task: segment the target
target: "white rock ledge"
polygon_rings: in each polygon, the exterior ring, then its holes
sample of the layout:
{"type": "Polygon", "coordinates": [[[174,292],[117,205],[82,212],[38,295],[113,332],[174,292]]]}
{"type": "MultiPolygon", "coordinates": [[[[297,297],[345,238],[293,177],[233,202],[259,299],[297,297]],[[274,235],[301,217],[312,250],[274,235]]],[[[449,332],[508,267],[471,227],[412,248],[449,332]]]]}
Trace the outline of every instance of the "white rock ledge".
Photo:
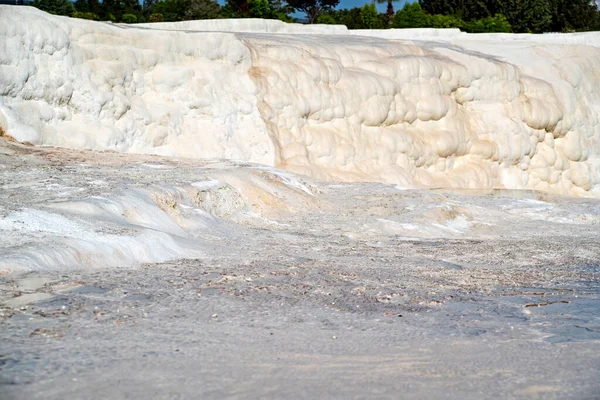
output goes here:
{"type": "Polygon", "coordinates": [[[409,187],[437,187],[535,189],[576,196],[600,197],[600,33],[534,35],[466,34],[453,30],[413,30],[351,31],[339,26],[306,26],[259,20],[228,20],[129,25],[110,24],[53,16],[29,7],[0,6],[0,128],[15,139],[41,145],[204,158],[221,158],[266,164],[327,180],[387,182],[409,187]]]}

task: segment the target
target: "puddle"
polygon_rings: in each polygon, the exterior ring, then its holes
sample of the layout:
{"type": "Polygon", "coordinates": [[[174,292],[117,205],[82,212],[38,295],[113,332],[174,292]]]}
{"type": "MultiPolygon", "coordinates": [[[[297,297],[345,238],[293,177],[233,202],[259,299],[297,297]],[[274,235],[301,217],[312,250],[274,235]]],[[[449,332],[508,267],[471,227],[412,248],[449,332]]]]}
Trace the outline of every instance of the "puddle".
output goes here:
{"type": "Polygon", "coordinates": [[[73,293],[85,295],[92,294],[103,294],[109,291],[111,289],[107,289],[95,286],[88,285],[84,285],[73,289],[71,292],[73,293]]]}
{"type": "Polygon", "coordinates": [[[464,268],[461,265],[449,262],[443,261],[439,261],[436,265],[446,269],[461,270],[464,268]]]}
{"type": "Polygon", "coordinates": [[[26,292],[35,291],[40,288],[48,284],[53,283],[58,281],[56,278],[36,275],[37,276],[29,276],[21,278],[16,280],[17,286],[17,290],[26,292]]]}
{"type": "Polygon", "coordinates": [[[130,294],[132,295],[128,295],[123,299],[127,301],[138,302],[147,302],[151,301],[151,297],[143,294],[130,294]]]}
{"type": "Polygon", "coordinates": [[[20,296],[9,299],[5,301],[6,305],[10,307],[16,308],[24,306],[28,304],[35,303],[53,298],[54,295],[47,293],[32,293],[28,294],[24,294],[20,296]]]}

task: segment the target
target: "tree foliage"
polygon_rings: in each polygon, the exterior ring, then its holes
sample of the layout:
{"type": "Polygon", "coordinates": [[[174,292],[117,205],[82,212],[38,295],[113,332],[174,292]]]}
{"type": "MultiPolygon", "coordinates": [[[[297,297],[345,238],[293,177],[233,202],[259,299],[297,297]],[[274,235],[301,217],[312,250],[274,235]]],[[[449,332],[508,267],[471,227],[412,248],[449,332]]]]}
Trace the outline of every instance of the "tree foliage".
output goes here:
{"type": "Polygon", "coordinates": [[[405,4],[402,9],[394,14],[393,0],[374,0],[359,8],[336,10],[340,0],[226,0],[222,7],[214,0],[143,0],[143,6],[136,0],[77,0],[73,3],[69,0],[34,0],[32,5],[50,13],[78,18],[130,23],[141,22],[181,21],[185,20],[227,18],[253,18],[278,19],[288,22],[295,22],[290,15],[295,11],[305,12],[309,23],[340,24],[352,29],[415,28],[457,28],[469,32],[528,32],[532,33],[600,30],[600,12],[594,0],[420,0],[405,4]],[[375,3],[387,3],[386,12],[379,14],[375,7],[375,3]]]}
{"type": "Polygon", "coordinates": [[[334,17],[332,15],[328,14],[322,14],[318,16],[317,21],[318,24],[334,25],[338,23],[334,17]]]}
{"type": "Polygon", "coordinates": [[[74,18],[84,19],[91,20],[99,20],[99,18],[96,14],[89,12],[85,12],[75,11],[71,16],[74,18]]]}
{"type": "Polygon", "coordinates": [[[371,3],[369,4],[365,4],[361,9],[361,18],[363,23],[368,29],[372,29],[376,26],[378,17],[377,19],[378,13],[375,4],[371,3]]]}
{"type": "Polygon", "coordinates": [[[183,13],[183,20],[209,19],[215,19],[219,18],[220,8],[219,4],[214,1],[210,0],[186,0],[185,5],[185,10],[183,13]]]}
{"type": "Polygon", "coordinates": [[[334,9],[338,5],[340,0],[287,0],[288,5],[292,7],[294,10],[298,10],[304,12],[307,16],[308,19],[311,24],[317,21],[318,16],[322,13],[334,9]]]}
{"type": "Polygon", "coordinates": [[[597,30],[600,26],[600,12],[597,7],[594,0],[551,0],[551,7],[552,15],[551,30],[559,32],[575,30],[576,31],[597,30]]]}
{"type": "Polygon", "coordinates": [[[332,21],[328,18],[330,18],[334,21],[333,24],[337,24],[344,25],[349,29],[364,29],[366,28],[363,23],[361,13],[361,8],[353,8],[351,9],[333,10],[328,10],[323,13],[317,18],[320,23],[322,16],[323,18],[328,17],[326,21],[332,21]]]}
{"type": "Polygon", "coordinates": [[[464,30],[471,33],[507,33],[511,32],[512,27],[504,15],[500,14],[496,14],[495,16],[491,17],[487,17],[465,23],[459,27],[464,30]]]}
{"type": "Polygon", "coordinates": [[[458,28],[464,31],[473,33],[496,32],[511,32],[512,28],[506,17],[502,14],[498,14],[468,21],[466,21],[456,15],[428,14],[422,9],[419,3],[407,4],[397,13],[392,22],[392,26],[396,28],[423,28],[427,27],[436,28],[458,28]]]}
{"type": "Polygon", "coordinates": [[[152,14],[161,14],[164,21],[169,22],[198,19],[213,19],[219,17],[220,7],[217,3],[211,0],[159,0],[152,8],[152,14]]]}
{"type": "Polygon", "coordinates": [[[398,0],[376,0],[378,4],[379,2],[380,4],[384,3],[387,3],[386,14],[387,23],[390,24],[395,14],[394,9],[393,2],[400,1],[398,0]]]}
{"type": "Polygon", "coordinates": [[[392,22],[392,26],[395,28],[418,28],[429,27],[431,24],[429,17],[422,8],[418,2],[413,3],[406,3],[402,9],[396,14],[392,22]]]}
{"type": "Polygon", "coordinates": [[[493,18],[499,14],[503,14],[514,32],[528,32],[539,33],[550,31],[588,30],[592,28],[598,19],[600,13],[595,4],[595,0],[419,0],[421,7],[429,14],[453,15],[467,22],[479,19],[493,18]]]}
{"type": "Polygon", "coordinates": [[[59,15],[71,15],[74,11],[74,6],[70,1],[66,0],[35,0],[32,5],[42,10],[52,14],[59,15]]]}
{"type": "Polygon", "coordinates": [[[125,23],[132,24],[137,22],[137,17],[133,14],[124,14],[122,17],[122,21],[125,23]]]}
{"type": "Polygon", "coordinates": [[[287,15],[294,11],[288,4],[284,3],[280,0],[226,0],[225,6],[221,8],[220,17],[223,18],[252,18],[277,19],[288,22],[293,22],[293,19],[287,15]]]}
{"type": "Polygon", "coordinates": [[[465,22],[461,19],[454,15],[448,15],[437,14],[433,15],[430,15],[429,18],[430,27],[435,28],[441,29],[456,28],[463,29],[464,31],[465,26],[465,22]]]}
{"type": "Polygon", "coordinates": [[[164,17],[162,14],[158,13],[154,13],[149,16],[149,22],[164,22],[164,17]]]}

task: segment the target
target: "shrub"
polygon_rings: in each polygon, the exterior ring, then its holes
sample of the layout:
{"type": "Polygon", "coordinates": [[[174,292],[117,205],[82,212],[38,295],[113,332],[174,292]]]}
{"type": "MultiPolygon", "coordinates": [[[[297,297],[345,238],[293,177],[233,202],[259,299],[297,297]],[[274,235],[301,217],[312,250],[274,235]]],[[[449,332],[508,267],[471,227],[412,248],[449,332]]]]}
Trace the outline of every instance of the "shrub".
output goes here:
{"type": "Polygon", "coordinates": [[[123,14],[122,18],[122,22],[129,24],[132,24],[137,22],[137,17],[133,14],[123,14]]]}
{"type": "Polygon", "coordinates": [[[324,24],[333,25],[337,24],[336,20],[330,15],[326,14],[322,14],[317,17],[317,23],[320,24],[324,24]]]}
{"type": "Polygon", "coordinates": [[[274,9],[268,0],[253,0],[248,3],[250,8],[250,15],[255,18],[273,18],[275,14],[274,9]]]}
{"type": "Polygon", "coordinates": [[[47,12],[51,14],[60,15],[70,15],[74,12],[74,7],[72,3],[68,0],[36,0],[31,3],[31,5],[39,9],[47,12]]]}
{"type": "Polygon", "coordinates": [[[164,20],[163,14],[157,13],[153,13],[155,14],[151,14],[149,18],[149,22],[163,22],[164,20]]]}
{"type": "Polygon", "coordinates": [[[392,21],[392,27],[397,28],[421,28],[430,26],[430,16],[423,10],[418,2],[413,3],[406,3],[402,9],[397,12],[392,21]]]}
{"type": "Polygon", "coordinates": [[[469,21],[465,26],[465,30],[472,33],[489,33],[511,32],[511,26],[504,15],[500,14],[497,14],[493,17],[488,17],[477,20],[469,21]]]}
{"type": "Polygon", "coordinates": [[[463,28],[465,24],[461,19],[453,15],[446,15],[436,14],[430,16],[429,20],[432,28],[463,28]]]}
{"type": "Polygon", "coordinates": [[[72,18],[76,18],[90,20],[99,20],[99,16],[91,12],[83,12],[77,11],[72,14],[72,18]]]}

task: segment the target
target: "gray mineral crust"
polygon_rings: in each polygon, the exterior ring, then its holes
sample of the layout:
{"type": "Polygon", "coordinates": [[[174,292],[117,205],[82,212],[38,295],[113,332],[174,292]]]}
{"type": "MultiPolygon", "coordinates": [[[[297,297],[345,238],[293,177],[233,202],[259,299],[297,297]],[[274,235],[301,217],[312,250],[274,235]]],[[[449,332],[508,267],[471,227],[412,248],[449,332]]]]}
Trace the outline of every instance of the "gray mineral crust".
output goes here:
{"type": "Polygon", "coordinates": [[[207,161],[33,147],[0,141],[0,399],[28,399],[369,398],[472,399],[600,399],[600,200],[562,197],[540,192],[499,190],[408,189],[376,183],[325,182],[257,165],[223,161],[207,161]]]}

